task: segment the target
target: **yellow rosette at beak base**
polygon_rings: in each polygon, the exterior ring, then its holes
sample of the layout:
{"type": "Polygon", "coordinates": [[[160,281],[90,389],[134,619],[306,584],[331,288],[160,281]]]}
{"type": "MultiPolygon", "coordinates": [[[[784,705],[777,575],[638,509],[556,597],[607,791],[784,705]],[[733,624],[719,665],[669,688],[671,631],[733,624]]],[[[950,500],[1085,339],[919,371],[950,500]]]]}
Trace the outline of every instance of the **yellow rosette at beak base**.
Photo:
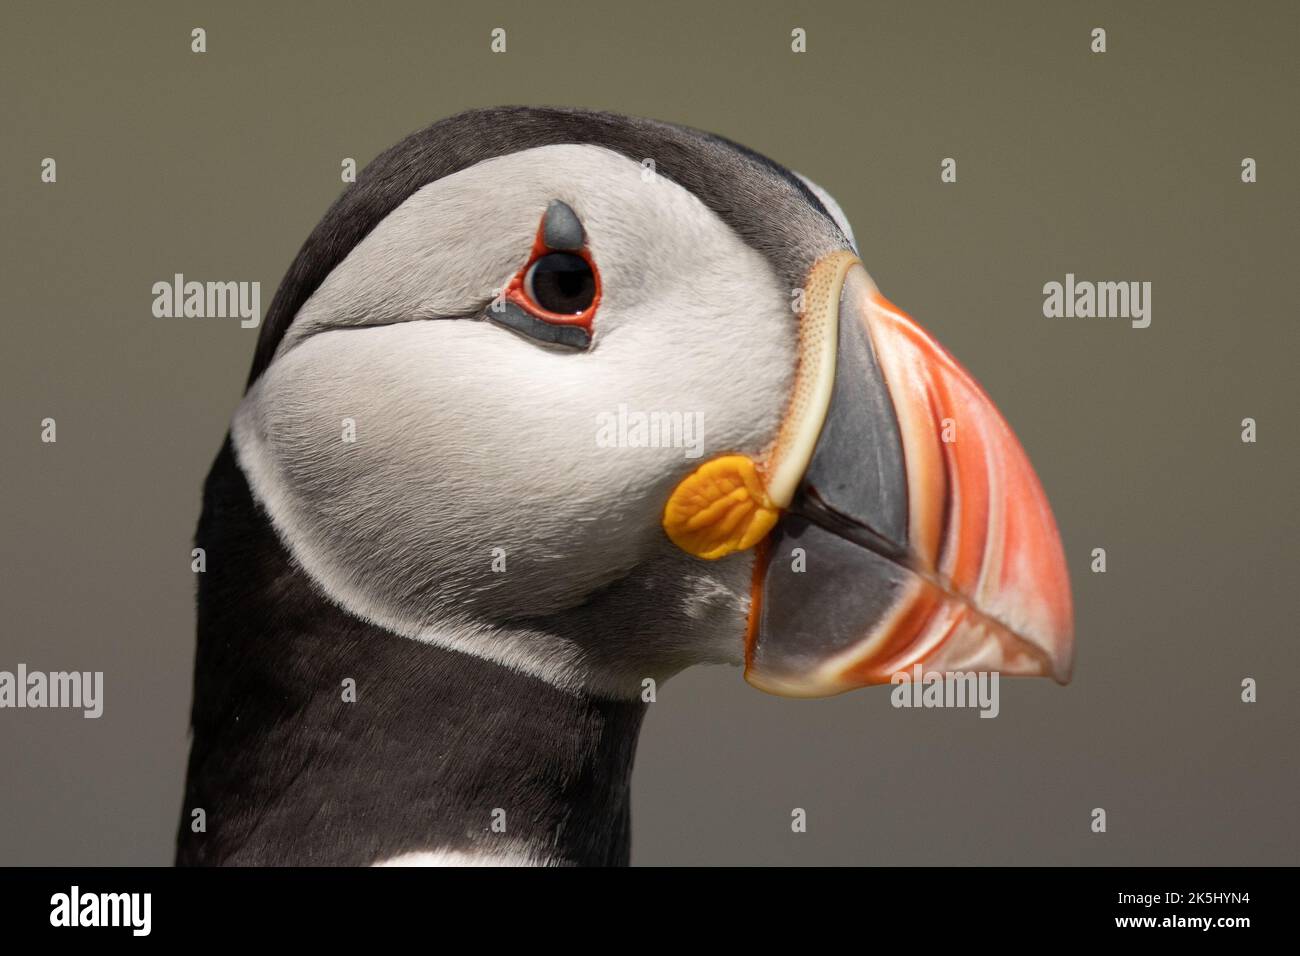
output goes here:
{"type": "Polygon", "coordinates": [[[681,549],[700,558],[712,560],[752,547],[765,537],[777,521],[781,510],[769,499],[755,462],[745,455],[727,455],[707,461],[679,483],[667,502],[663,513],[663,526],[669,538],[681,549]]]}

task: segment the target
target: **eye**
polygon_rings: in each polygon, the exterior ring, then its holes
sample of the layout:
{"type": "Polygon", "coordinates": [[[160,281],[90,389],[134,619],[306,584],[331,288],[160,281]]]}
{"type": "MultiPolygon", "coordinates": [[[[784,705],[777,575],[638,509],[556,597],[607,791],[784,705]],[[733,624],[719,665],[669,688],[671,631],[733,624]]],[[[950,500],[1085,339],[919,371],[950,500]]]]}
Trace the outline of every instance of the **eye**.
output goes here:
{"type": "Polygon", "coordinates": [[[503,292],[487,311],[485,317],[496,324],[548,346],[585,351],[592,346],[593,322],[601,296],[601,278],[586,246],[586,233],[574,210],[561,200],[552,200],[544,213],[524,268],[515,274],[503,292]]]}
{"type": "Polygon", "coordinates": [[[527,271],[524,280],[524,291],[533,302],[545,311],[558,315],[577,315],[586,311],[594,301],[596,290],[596,280],[590,264],[580,256],[565,252],[552,252],[538,258],[527,271]]]}

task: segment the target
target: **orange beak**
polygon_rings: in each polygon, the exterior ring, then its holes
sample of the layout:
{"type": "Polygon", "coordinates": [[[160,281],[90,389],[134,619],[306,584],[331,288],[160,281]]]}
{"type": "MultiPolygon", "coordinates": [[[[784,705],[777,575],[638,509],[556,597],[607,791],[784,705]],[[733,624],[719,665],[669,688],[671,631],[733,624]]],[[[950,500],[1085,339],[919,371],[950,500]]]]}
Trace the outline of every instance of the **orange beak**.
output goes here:
{"type": "Polygon", "coordinates": [[[759,552],[746,649],[746,680],[762,689],[787,696],[823,696],[890,680],[896,673],[975,671],[1044,676],[1068,683],[1073,665],[1073,616],[1068,574],[1058,531],[1045,495],[1022,447],[997,409],[967,371],[919,325],[879,295],[864,269],[856,264],[847,271],[840,294],[835,381],[827,415],[799,491],[759,552]]]}

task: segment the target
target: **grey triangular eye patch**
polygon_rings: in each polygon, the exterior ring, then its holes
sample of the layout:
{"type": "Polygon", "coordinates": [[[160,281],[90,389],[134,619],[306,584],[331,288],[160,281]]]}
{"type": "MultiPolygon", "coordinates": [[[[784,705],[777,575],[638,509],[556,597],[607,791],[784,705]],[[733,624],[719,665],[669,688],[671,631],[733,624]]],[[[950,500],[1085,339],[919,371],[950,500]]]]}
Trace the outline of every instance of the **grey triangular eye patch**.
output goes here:
{"type": "Polygon", "coordinates": [[[544,215],[542,233],[544,243],[548,249],[558,251],[576,251],[582,248],[584,237],[584,230],[576,214],[566,203],[555,199],[549,205],[544,215]]]}
{"type": "Polygon", "coordinates": [[[591,342],[590,334],[581,326],[550,323],[534,317],[513,302],[505,301],[500,308],[489,307],[485,316],[494,323],[540,342],[576,349],[587,349],[591,342]]]}

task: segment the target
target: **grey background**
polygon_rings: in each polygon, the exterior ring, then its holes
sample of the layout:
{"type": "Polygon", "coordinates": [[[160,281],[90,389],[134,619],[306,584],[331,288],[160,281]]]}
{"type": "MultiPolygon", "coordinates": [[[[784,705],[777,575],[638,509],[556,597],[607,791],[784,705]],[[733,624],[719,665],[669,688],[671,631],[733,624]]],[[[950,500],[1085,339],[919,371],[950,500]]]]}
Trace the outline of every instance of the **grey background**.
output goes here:
{"type": "Polygon", "coordinates": [[[1001,716],[893,710],[883,687],[817,703],[776,699],[751,690],[733,669],[699,669],[666,684],[648,718],[635,770],[635,863],[1297,863],[1296,392],[1297,28],[1295,4],[643,3],[399,4],[5,4],[0,34],[3,496],[0,668],[105,670],[106,714],[96,722],[69,711],[0,711],[0,863],[169,863],[182,786],[193,647],[191,544],[201,482],[240,394],[257,334],[232,321],[152,319],[150,285],[173,275],[263,281],[263,309],[300,243],[341,188],[340,159],[366,161],[413,129],[465,107],[506,103],[585,105],[677,121],[723,133],[811,176],[836,196],[853,221],[867,266],[888,296],[923,322],[976,374],[1018,432],[1048,490],[1069,555],[1078,611],[1075,683],[1004,681],[1001,716]],[[1072,271],[1081,278],[1153,282],[1153,324],[1042,318],[1042,285],[1072,271]],[[492,27],[509,30],[509,53],[488,53],[492,27]],[[1109,53],[1089,53],[1091,27],[1108,29],[1109,53]],[[1089,551],[1106,547],[1110,572],[1089,574],[1089,551]],[[1242,677],[1259,680],[1259,703],[1238,702],[1242,677]],[[939,161],[958,158],[958,184],[940,184],[939,161]],[[1259,160],[1259,183],[1240,183],[1241,157],[1259,160]],[[208,53],[189,53],[191,27],[208,29],[208,53]],[[58,419],[58,444],[39,443],[42,417],[58,419]],[[58,159],[58,184],[38,181],[42,157],[58,159]],[[1238,440],[1243,416],[1259,420],[1258,444],[1238,440]],[[791,27],[808,30],[808,53],[789,53],[791,27]],[[1090,833],[1090,810],[1108,809],[1109,833],[1090,833]],[[808,833],[789,832],[794,806],[809,811],[808,833]]]}

